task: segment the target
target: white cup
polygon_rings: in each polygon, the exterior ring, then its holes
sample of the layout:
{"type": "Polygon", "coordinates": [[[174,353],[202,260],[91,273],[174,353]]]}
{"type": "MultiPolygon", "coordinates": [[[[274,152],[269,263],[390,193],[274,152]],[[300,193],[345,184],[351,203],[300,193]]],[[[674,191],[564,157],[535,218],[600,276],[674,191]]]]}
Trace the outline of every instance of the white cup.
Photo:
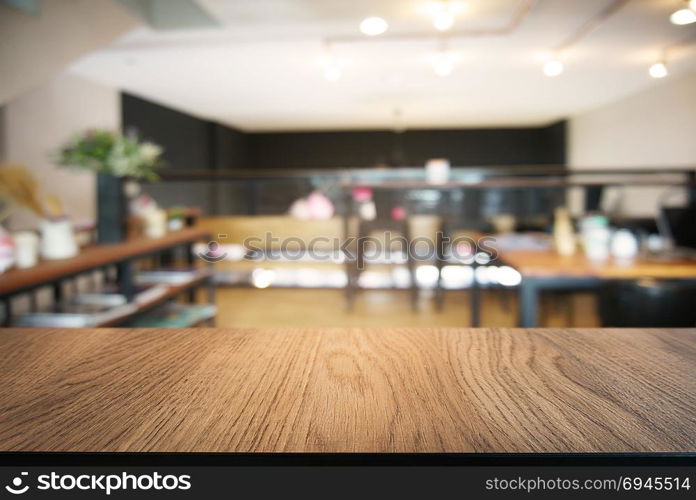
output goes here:
{"type": "Polygon", "coordinates": [[[144,233],[147,238],[160,238],[167,234],[167,215],[166,210],[158,209],[148,211],[144,215],[144,233]]]}
{"type": "Polygon", "coordinates": [[[71,258],[78,254],[78,249],[72,225],[67,218],[55,220],[42,220],[40,224],[41,232],[41,238],[40,251],[42,258],[50,260],[71,258]]]}
{"type": "Polygon", "coordinates": [[[28,231],[13,233],[12,237],[15,246],[14,249],[15,263],[16,267],[22,269],[32,267],[38,263],[39,238],[36,233],[28,231]]]}
{"type": "Polygon", "coordinates": [[[429,159],[426,164],[426,181],[430,184],[445,184],[449,180],[450,170],[450,162],[446,159],[429,159]]]}

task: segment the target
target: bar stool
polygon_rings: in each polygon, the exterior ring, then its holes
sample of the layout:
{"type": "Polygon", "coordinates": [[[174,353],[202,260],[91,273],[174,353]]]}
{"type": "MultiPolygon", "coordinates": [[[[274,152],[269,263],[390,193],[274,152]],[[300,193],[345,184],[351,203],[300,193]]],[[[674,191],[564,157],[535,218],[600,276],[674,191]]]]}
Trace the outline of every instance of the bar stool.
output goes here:
{"type": "MultiPolygon", "coordinates": [[[[359,280],[366,263],[364,242],[369,237],[378,232],[382,234],[397,233],[405,244],[401,247],[405,254],[405,262],[410,278],[410,287],[409,285],[411,309],[417,312],[418,306],[419,290],[415,272],[416,266],[414,257],[409,250],[409,246],[412,241],[408,218],[398,220],[390,219],[358,220],[358,237],[351,249],[356,259],[346,259],[346,272],[347,276],[346,297],[349,310],[353,309],[356,296],[359,289],[359,280]]],[[[387,262],[386,265],[402,265],[402,262],[387,262]]],[[[389,255],[394,250],[385,248],[385,254],[389,255]]]]}

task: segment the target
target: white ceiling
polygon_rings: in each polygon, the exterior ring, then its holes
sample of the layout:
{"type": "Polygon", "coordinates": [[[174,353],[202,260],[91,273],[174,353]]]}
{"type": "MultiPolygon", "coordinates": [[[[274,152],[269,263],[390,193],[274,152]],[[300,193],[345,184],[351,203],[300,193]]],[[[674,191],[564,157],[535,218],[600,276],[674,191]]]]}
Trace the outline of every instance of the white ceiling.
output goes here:
{"type": "MultiPolygon", "coordinates": [[[[655,61],[663,47],[696,35],[696,25],[672,26],[667,17],[680,6],[682,0],[632,0],[565,53],[566,72],[556,78],[545,77],[540,68],[547,54],[612,0],[540,0],[514,32],[506,36],[465,37],[451,40],[448,45],[459,61],[453,74],[446,78],[435,76],[428,60],[437,49],[436,33],[418,0],[198,0],[201,5],[220,22],[222,27],[202,30],[155,31],[140,27],[106,48],[75,62],[70,71],[182,110],[251,131],[266,130],[393,128],[395,109],[401,110],[401,123],[409,128],[540,125],[601,106],[661,82],[648,77],[647,68],[655,61]],[[321,64],[326,38],[355,37],[359,40],[334,43],[331,51],[346,62],[342,78],[336,82],[325,81],[321,64]],[[360,40],[359,21],[372,14],[385,17],[391,29],[379,39],[360,40]],[[418,33],[419,39],[389,39],[392,35],[418,33]]],[[[507,25],[525,0],[466,0],[467,11],[459,17],[454,30],[496,30],[507,25]]],[[[670,52],[669,79],[696,69],[696,50],[693,45],[670,52]]]]}

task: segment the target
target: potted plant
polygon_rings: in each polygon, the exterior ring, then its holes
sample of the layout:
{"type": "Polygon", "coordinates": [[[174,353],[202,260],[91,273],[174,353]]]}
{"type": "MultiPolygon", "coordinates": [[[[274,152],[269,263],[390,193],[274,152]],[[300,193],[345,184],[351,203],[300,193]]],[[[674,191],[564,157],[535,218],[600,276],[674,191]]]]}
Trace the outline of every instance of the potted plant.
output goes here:
{"type": "Polygon", "coordinates": [[[161,156],[163,149],[152,142],[142,141],[134,134],[123,135],[116,132],[105,130],[91,130],[74,138],[56,154],[55,160],[59,165],[95,171],[97,175],[97,240],[101,243],[110,243],[122,241],[126,234],[125,225],[127,208],[123,182],[127,179],[152,181],[158,179],[156,169],[162,166],[161,156]]]}

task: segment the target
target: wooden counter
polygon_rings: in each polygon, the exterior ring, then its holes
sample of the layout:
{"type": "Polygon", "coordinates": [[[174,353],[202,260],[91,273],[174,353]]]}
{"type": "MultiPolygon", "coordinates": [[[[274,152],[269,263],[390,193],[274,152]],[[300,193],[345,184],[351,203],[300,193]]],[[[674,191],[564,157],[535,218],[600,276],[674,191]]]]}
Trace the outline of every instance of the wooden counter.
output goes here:
{"type": "Polygon", "coordinates": [[[0,329],[0,372],[3,378],[0,396],[0,451],[388,452],[696,452],[696,330],[592,330],[438,329],[374,330],[352,329],[264,330],[246,329],[136,330],[50,330],[0,329]]]}
{"type": "Polygon", "coordinates": [[[558,276],[577,277],[591,277],[603,279],[632,279],[645,278],[668,279],[696,279],[696,259],[685,259],[668,261],[648,260],[639,259],[623,263],[612,258],[601,262],[594,262],[586,258],[583,252],[579,251],[571,256],[562,256],[554,251],[526,251],[517,250],[501,252],[500,259],[520,272],[523,277],[554,277],[558,276]]]}

